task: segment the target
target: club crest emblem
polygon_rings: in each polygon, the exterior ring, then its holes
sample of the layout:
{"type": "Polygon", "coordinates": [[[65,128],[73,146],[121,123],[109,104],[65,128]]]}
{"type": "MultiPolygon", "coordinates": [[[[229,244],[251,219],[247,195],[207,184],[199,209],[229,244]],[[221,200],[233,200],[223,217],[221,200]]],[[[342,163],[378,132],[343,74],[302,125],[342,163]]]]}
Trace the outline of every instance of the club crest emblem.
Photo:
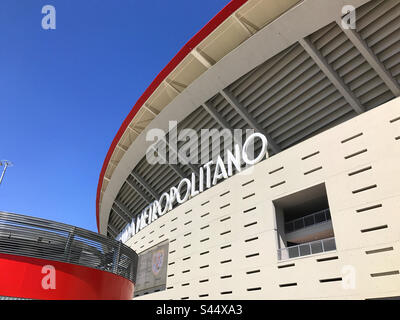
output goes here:
{"type": "Polygon", "coordinates": [[[162,267],[163,263],[164,255],[164,250],[158,250],[153,254],[152,263],[152,271],[154,275],[157,275],[160,271],[162,267]]]}

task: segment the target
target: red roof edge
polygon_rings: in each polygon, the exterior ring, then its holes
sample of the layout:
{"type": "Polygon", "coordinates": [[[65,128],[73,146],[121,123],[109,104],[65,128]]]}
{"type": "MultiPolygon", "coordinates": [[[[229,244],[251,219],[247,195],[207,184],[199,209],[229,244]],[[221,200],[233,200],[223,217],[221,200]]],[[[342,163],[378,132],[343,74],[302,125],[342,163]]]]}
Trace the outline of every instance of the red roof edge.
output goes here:
{"type": "Polygon", "coordinates": [[[97,188],[96,205],[96,219],[98,232],[100,232],[99,211],[99,203],[102,184],[106,170],[112,155],[120,139],[130,123],[140,108],[162,82],[191,51],[203,40],[209,35],[230,16],[244,4],[249,0],[232,0],[215,16],[198,32],[188,41],[156,77],[135,104],[130,112],[123,122],[112,142],[112,143],[108,151],[102,167],[97,188]]]}

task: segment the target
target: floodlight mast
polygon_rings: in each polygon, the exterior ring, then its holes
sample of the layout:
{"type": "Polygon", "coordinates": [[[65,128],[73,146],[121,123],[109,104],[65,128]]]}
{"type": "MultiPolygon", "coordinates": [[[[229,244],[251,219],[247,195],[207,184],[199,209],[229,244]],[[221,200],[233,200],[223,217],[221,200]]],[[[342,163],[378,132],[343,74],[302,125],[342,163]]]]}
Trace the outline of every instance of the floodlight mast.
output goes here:
{"type": "Polygon", "coordinates": [[[13,163],[7,160],[3,160],[1,161],[0,162],[0,167],[3,166],[4,166],[4,168],[0,177],[0,186],[2,182],[8,167],[14,166],[13,165],[13,163]]]}

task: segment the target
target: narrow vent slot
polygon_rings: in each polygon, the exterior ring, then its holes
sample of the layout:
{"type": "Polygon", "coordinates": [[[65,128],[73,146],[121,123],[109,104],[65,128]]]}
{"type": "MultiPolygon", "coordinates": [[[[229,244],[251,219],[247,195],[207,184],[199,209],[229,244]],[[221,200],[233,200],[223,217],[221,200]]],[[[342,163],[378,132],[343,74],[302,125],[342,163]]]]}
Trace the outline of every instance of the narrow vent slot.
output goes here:
{"type": "Polygon", "coordinates": [[[321,279],[318,281],[321,283],[335,282],[342,281],[342,278],[340,277],[335,278],[321,279]]]}
{"type": "Polygon", "coordinates": [[[344,159],[346,159],[346,160],[354,157],[364,153],[368,151],[367,149],[362,149],[364,150],[361,150],[352,154],[345,156],[344,159]]]}
{"type": "Polygon", "coordinates": [[[379,226],[365,229],[361,230],[361,233],[365,233],[379,230],[388,228],[388,225],[381,225],[383,226],[379,226]]]}
{"type": "Polygon", "coordinates": [[[247,288],[247,291],[258,291],[262,289],[261,287],[257,287],[253,288],[247,288]]]}
{"type": "Polygon", "coordinates": [[[232,262],[232,259],[230,259],[226,260],[220,261],[221,264],[224,264],[232,262]]]}
{"type": "Polygon", "coordinates": [[[245,228],[248,227],[252,226],[257,224],[257,221],[244,225],[245,228]]]}
{"type": "Polygon", "coordinates": [[[254,238],[246,239],[245,242],[249,242],[253,241],[258,240],[258,237],[252,237],[254,238]]]}
{"type": "Polygon", "coordinates": [[[246,274],[253,274],[261,272],[260,271],[260,269],[255,270],[247,271],[246,274]]]}
{"type": "Polygon", "coordinates": [[[228,191],[225,192],[220,195],[220,197],[224,197],[223,196],[230,193],[229,189],[228,191]]]}
{"type": "Polygon", "coordinates": [[[283,288],[284,287],[290,287],[297,286],[297,283],[288,283],[284,284],[279,284],[279,287],[283,288]]]}
{"type": "Polygon", "coordinates": [[[358,133],[360,134],[357,134],[348,138],[345,139],[340,142],[343,144],[354,139],[359,137],[363,135],[363,133],[358,133]]]}
{"type": "Polygon", "coordinates": [[[246,185],[250,184],[254,182],[254,179],[251,180],[242,184],[242,186],[248,186],[246,185]]]}
{"type": "Polygon", "coordinates": [[[279,269],[287,268],[292,267],[296,266],[295,265],[295,263],[290,263],[292,264],[279,265],[278,268],[279,269]]]}
{"type": "Polygon", "coordinates": [[[359,213],[375,209],[383,207],[382,206],[382,204],[379,204],[375,205],[359,209],[356,210],[357,213],[359,213]]]}
{"type": "Polygon", "coordinates": [[[373,189],[377,187],[376,183],[375,185],[373,185],[362,188],[352,191],[353,194],[355,194],[363,192],[368,190],[373,189]]]}
{"type": "Polygon", "coordinates": [[[395,270],[395,271],[382,272],[378,273],[373,273],[372,272],[371,277],[380,277],[384,276],[397,275],[399,274],[399,270],[395,270]]]}
{"type": "Polygon", "coordinates": [[[243,211],[243,213],[247,213],[252,211],[256,209],[256,207],[252,207],[252,208],[247,209],[243,211]]]}
{"type": "Polygon", "coordinates": [[[348,174],[348,176],[352,176],[358,174],[372,169],[372,167],[370,166],[363,168],[352,172],[348,174]]]}
{"type": "Polygon", "coordinates": [[[387,248],[383,248],[371,250],[365,251],[366,255],[379,253],[391,251],[393,250],[393,247],[385,247],[387,248]]]}
{"type": "Polygon", "coordinates": [[[324,167],[321,166],[316,168],[315,168],[306,172],[304,172],[304,175],[307,175],[320,170],[324,167]]]}
{"type": "Polygon", "coordinates": [[[281,170],[283,170],[285,168],[282,166],[269,172],[267,173],[272,174],[273,174],[280,171],[281,170]]]}
{"type": "Polygon", "coordinates": [[[305,160],[310,158],[314,156],[319,154],[321,152],[317,151],[313,153],[308,155],[301,158],[301,160],[305,160]]]}
{"type": "Polygon", "coordinates": [[[247,199],[253,196],[255,196],[255,193],[252,193],[246,196],[242,197],[243,200],[247,199]]]}
{"type": "Polygon", "coordinates": [[[338,256],[332,256],[334,257],[329,257],[316,259],[317,262],[323,262],[335,260],[338,260],[338,256]]]}
{"type": "Polygon", "coordinates": [[[283,181],[279,182],[275,184],[270,186],[270,188],[274,188],[286,183],[286,181],[283,181]]]}

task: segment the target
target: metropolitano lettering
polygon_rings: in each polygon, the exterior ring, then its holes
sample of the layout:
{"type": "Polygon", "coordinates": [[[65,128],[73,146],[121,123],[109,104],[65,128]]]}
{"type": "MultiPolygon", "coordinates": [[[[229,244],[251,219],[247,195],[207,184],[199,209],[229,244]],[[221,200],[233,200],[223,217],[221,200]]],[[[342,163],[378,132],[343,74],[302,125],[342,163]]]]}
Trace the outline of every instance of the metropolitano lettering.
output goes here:
{"type": "Polygon", "coordinates": [[[126,241],[141,230],[174,208],[174,204],[181,204],[201,193],[205,190],[217,184],[219,180],[226,179],[234,174],[242,171],[241,163],[245,163],[248,166],[252,166],[261,161],[267,154],[268,140],[262,133],[252,133],[245,141],[241,149],[238,144],[234,144],[233,151],[227,150],[225,163],[219,155],[215,161],[210,161],[201,166],[197,175],[192,171],[191,177],[182,179],[176,187],[172,187],[169,191],[162,194],[159,199],[154,201],[150,204],[126,226],[122,232],[117,236],[117,240],[126,241]],[[251,149],[256,139],[260,139],[261,143],[261,147],[257,155],[250,159],[248,153],[248,149],[251,149]],[[213,165],[213,173],[211,169],[213,165]]]}

